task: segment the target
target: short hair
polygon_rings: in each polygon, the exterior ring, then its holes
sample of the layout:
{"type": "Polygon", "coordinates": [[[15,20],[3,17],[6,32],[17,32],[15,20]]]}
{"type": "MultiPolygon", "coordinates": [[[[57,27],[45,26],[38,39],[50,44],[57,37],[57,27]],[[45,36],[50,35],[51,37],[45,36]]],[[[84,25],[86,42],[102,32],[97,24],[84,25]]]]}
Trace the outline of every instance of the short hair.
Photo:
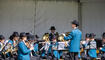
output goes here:
{"type": "Polygon", "coordinates": [[[105,32],[103,32],[102,37],[103,38],[105,39],[105,32]]]}
{"type": "Polygon", "coordinates": [[[90,33],[89,37],[91,38],[95,38],[96,35],[94,33],[90,33]]]}
{"type": "Polygon", "coordinates": [[[0,35],[0,40],[2,40],[6,38],[2,35],[0,35]]]}
{"type": "Polygon", "coordinates": [[[76,25],[76,27],[79,26],[79,22],[77,20],[73,20],[71,23],[76,25]]]}
{"type": "Polygon", "coordinates": [[[90,34],[88,33],[86,33],[85,37],[88,38],[89,38],[90,34]]]}
{"type": "Polygon", "coordinates": [[[26,33],[25,32],[21,32],[20,35],[20,39],[22,39],[22,37],[27,37],[26,33]]]}

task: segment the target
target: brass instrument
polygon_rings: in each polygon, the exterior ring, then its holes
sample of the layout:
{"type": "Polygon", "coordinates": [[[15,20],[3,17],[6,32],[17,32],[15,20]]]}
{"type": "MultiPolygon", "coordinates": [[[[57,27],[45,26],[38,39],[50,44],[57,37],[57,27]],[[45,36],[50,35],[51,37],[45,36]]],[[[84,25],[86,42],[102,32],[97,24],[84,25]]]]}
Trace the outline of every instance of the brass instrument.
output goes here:
{"type": "MultiPolygon", "coordinates": [[[[60,36],[59,34],[58,40],[62,42],[65,42],[65,47],[67,47],[67,41],[64,40],[64,36],[61,34],[60,36]]],[[[68,36],[70,32],[66,32],[66,34],[65,32],[66,36],[68,36]]]]}
{"type": "MultiPolygon", "coordinates": [[[[59,34],[58,40],[62,41],[66,41],[64,39],[64,36],[61,34],[60,36],[59,34]]],[[[66,32],[65,35],[68,36],[70,32],[66,32]]]]}
{"type": "Polygon", "coordinates": [[[3,50],[6,45],[3,44],[1,47],[1,50],[0,51],[4,51],[3,50]]]}
{"type": "Polygon", "coordinates": [[[49,47],[50,44],[49,39],[49,33],[45,33],[42,38],[42,40],[46,41],[42,43],[43,47],[41,47],[40,51],[44,49],[45,50],[47,51],[49,47]]]}
{"type": "Polygon", "coordinates": [[[61,35],[59,35],[58,40],[63,41],[64,41],[64,37],[61,33],[61,35]]]}
{"type": "Polygon", "coordinates": [[[82,44],[85,44],[87,42],[85,41],[80,41],[80,45],[81,47],[80,52],[80,56],[84,51],[85,53],[85,47],[84,49],[82,44]]]}
{"type": "Polygon", "coordinates": [[[14,47],[10,46],[12,45],[8,43],[6,47],[9,47],[6,49],[5,47],[5,51],[2,52],[4,55],[8,53],[8,52],[12,52],[12,48],[14,47]]]}
{"type": "Polygon", "coordinates": [[[1,51],[4,55],[6,51],[7,50],[6,47],[9,46],[8,43],[9,45],[8,41],[10,40],[5,41],[5,42],[1,47],[1,51]]]}
{"type": "Polygon", "coordinates": [[[49,41],[49,33],[45,33],[42,38],[42,40],[45,40],[45,42],[49,41]]]}
{"type": "Polygon", "coordinates": [[[4,49],[6,50],[1,53],[6,54],[10,52],[12,54],[17,53],[18,48],[17,47],[18,42],[17,44],[16,42],[16,46],[13,47],[10,43],[7,43],[6,47],[4,49]]]}

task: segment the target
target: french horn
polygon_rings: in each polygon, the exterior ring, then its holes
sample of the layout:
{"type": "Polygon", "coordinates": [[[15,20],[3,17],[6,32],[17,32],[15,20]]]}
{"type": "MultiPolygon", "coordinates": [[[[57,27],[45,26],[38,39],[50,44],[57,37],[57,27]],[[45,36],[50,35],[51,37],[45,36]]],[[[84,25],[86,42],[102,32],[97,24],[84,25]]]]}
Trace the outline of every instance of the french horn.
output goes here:
{"type": "MultiPolygon", "coordinates": [[[[65,37],[61,34],[60,36],[59,34],[58,40],[61,41],[65,41],[64,38],[65,37]]],[[[65,35],[68,36],[70,32],[66,32],[65,35]]]]}
{"type": "MultiPolygon", "coordinates": [[[[68,43],[67,45],[67,41],[64,40],[64,35],[60,34],[62,35],[59,35],[58,40],[62,42],[65,42],[65,47],[67,47],[68,43]]],[[[68,36],[70,32],[66,32],[65,35],[68,36]]]]}
{"type": "Polygon", "coordinates": [[[45,33],[42,38],[42,40],[49,41],[49,33],[45,33]]]}

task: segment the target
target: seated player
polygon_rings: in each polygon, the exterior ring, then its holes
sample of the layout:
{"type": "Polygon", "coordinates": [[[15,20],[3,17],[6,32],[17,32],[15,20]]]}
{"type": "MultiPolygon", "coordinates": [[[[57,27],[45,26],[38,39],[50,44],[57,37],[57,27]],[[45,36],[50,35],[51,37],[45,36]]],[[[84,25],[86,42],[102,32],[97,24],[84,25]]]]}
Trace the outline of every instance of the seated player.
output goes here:
{"type": "Polygon", "coordinates": [[[52,44],[52,49],[54,57],[52,57],[59,60],[62,53],[62,52],[59,53],[58,49],[57,51],[58,47],[58,41],[57,43],[56,38],[54,38],[52,44]]]}
{"type": "Polygon", "coordinates": [[[32,39],[34,43],[33,42],[34,48],[33,52],[34,50],[33,56],[38,56],[39,51],[38,50],[38,40],[39,36],[37,35],[34,36],[33,34],[32,39]]]}
{"type": "Polygon", "coordinates": [[[102,36],[102,41],[103,47],[99,49],[104,53],[105,53],[105,31],[102,36]]]}
{"type": "Polygon", "coordinates": [[[5,59],[5,57],[2,53],[3,50],[5,45],[5,37],[2,35],[0,35],[0,52],[1,58],[5,59]]]}
{"type": "Polygon", "coordinates": [[[87,50],[89,49],[86,48],[90,39],[89,36],[91,34],[87,33],[86,33],[85,37],[85,41],[81,41],[81,45],[79,46],[81,46],[81,50],[78,56],[79,56],[80,60],[82,58],[86,58],[87,56],[87,50]],[[86,54],[84,55],[86,56],[82,56],[81,52],[82,53],[86,54]]]}
{"type": "Polygon", "coordinates": [[[88,50],[88,54],[91,60],[93,60],[97,58],[96,47],[95,34],[94,33],[90,33],[90,37],[89,35],[90,39],[90,40],[87,46],[88,50]]]}

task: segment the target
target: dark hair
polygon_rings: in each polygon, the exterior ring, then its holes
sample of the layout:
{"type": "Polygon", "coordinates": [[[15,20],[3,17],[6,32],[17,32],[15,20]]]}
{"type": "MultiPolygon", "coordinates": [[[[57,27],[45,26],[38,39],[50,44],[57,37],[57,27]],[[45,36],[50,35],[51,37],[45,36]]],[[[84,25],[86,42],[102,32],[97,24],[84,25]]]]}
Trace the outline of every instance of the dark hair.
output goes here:
{"type": "Polygon", "coordinates": [[[27,40],[32,40],[32,35],[31,34],[27,36],[27,40]]]}
{"type": "Polygon", "coordinates": [[[15,32],[11,35],[14,37],[19,37],[19,33],[17,32],[15,32]]]}
{"type": "Polygon", "coordinates": [[[79,26],[79,22],[77,20],[73,20],[71,23],[76,25],[76,27],[79,26]]]}
{"type": "Polygon", "coordinates": [[[20,39],[22,39],[22,37],[27,37],[26,33],[25,32],[21,32],[20,35],[20,39]]]}
{"type": "Polygon", "coordinates": [[[90,33],[89,37],[92,38],[94,38],[96,35],[94,33],[90,33]]]}
{"type": "Polygon", "coordinates": [[[31,35],[28,31],[28,33],[26,33],[27,37],[27,40],[31,40],[32,33],[31,35]]]}
{"type": "Polygon", "coordinates": [[[35,38],[39,38],[39,36],[37,35],[35,35],[35,38]]]}
{"type": "Polygon", "coordinates": [[[90,34],[88,33],[86,33],[85,37],[88,38],[89,38],[90,34]]]}
{"type": "Polygon", "coordinates": [[[19,33],[17,32],[13,32],[13,34],[8,38],[11,40],[13,40],[14,37],[19,37],[19,33]]]}
{"type": "Polygon", "coordinates": [[[35,35],[32,35],[31,38],[31,40],[35,40],[35,35]]]}
{"type": "Polygon", "coordinates": [[[13,40],[13,36],[12,35],[8,38],[11,40],[13,40]]]}
{"type": "Polygon", "coordinates": [[[103,38],[105,39],[105,32],[103,32],[102,37],[103,38]]]}
{"type": "Polygon", "coordinates": [[[0,35],[0,40],[2,40],[6,38],[2,35],[0,35]]]}
{"type": "Polygon", "coordinates": [[[14,34],[18,34],[19,36],[19,33],[17,32],[13,32],[12,36],[14,34]]]}
{"type": "Polygon", "coordinates": [[[51,30],[56,30],[55,26],[51,26],[50,29],[51,30]]]}

